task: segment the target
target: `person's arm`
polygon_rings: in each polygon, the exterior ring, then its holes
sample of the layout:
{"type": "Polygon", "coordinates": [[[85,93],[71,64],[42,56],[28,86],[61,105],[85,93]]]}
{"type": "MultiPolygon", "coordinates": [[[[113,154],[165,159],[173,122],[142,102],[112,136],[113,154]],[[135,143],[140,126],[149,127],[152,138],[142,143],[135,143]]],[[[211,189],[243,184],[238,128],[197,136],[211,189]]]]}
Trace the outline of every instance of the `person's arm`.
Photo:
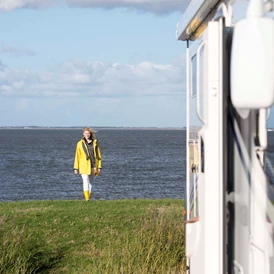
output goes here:
{"type": "Polygon", "coordinates": [[[102,167],[102,156],[101,154],[99,142],[97,140],[96,145],[96,160],[97,174],[99,175],[101,171],[102,167]]]}
{"type": "Polygon", "coordinates": [[[97,153],[98,165],[98,169],[102,169],[102,157],[100,149],[100,146],[98,142],[97,143],[97,153]]]}
{"type": "Polygon", "coordinates": [[[79,151],[78,144],[77,144],[75,153],[74,166],[74,172],[76,175],[79,174],[79,151]]]}

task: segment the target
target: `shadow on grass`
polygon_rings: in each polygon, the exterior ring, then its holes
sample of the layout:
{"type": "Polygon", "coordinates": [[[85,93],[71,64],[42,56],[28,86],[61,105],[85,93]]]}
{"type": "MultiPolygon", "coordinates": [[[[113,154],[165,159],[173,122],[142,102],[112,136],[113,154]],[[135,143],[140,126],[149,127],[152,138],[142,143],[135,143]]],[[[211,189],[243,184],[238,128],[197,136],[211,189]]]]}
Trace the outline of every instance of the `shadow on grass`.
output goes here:
{"type": "Polygon", "coordinates": [[[25,274],[46,273],[50,273],[50,270],[54,268],[56,264],[61,261],[67,248],[65,247],[52,248],[47,245],[45,240],[40,235],[28,234],[25,228],[26,227],[20,228],[14,224],[10,225],[4,225],[5,221],[3,217],[0,220],[0,273],[10,273],[8,274],[16,273],[25,274]]]}

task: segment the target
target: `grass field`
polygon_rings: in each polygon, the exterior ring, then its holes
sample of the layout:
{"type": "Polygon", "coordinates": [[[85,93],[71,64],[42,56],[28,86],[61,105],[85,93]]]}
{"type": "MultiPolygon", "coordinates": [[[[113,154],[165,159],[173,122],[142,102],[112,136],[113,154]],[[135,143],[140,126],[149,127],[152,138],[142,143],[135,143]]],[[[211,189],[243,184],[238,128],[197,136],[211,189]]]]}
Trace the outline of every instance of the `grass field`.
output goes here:
{"type": "Polygon", "coordinates": [[[0,273],[18,274],[29,273],[58,273],[121,274],[179,274],[184,273],[185,258],[184,241],[183,208],[183,200],[167,199],[134,199],[130,200],[100,201],[37,201],[0,203],[0,273]]]}

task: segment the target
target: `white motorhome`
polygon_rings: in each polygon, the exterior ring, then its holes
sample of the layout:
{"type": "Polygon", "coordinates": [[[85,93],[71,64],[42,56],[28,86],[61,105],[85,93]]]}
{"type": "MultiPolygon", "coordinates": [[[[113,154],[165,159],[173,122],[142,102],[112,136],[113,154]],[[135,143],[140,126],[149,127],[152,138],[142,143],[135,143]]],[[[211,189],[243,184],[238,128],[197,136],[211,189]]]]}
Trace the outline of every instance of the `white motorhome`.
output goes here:
{"type": "Polygon", "coordinates": [[[271,171],[267,154],[267,118],[269,110],[274,102],[274,38],[273,1],[255,0],[235,0],[231,1],[207,0],[192,0],[185,11],[181,20],[178,24],[176,34],[178,40],[185,41],[186,49],[187,137],[187,176],[185,192],[185,204],[186,210],[185,223],[187,270],[188,274],[265,274],[274,273],[274,249],[273,230],[274,226],[273,187],[266,173],[267,168],[271,171]]]}

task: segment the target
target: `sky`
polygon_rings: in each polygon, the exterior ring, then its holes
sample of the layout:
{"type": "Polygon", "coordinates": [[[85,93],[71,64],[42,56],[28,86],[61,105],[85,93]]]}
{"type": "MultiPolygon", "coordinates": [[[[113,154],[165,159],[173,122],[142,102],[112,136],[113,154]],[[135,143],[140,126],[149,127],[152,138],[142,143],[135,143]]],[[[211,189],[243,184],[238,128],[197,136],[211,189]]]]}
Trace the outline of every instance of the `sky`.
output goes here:
{"type": "MultiPolygon", "coordinates": [[[[185,42],[176,40],[176,25],[182,17],[182,13],[191,0],[0,0],[0,126],[24,126],[67,127],[71,126],[153,127],[184,127],[186,123],[185,65],[185,42]]],[[[273,109],[268,121],[269,127],[274,127],[273,109]]]]}
{"type": "Polygon", "coordinates": [[[187,5],[186,1],[175,0],[53,0],[0,0],[0,126],[87,126],[148,127],[185,127],[185,42],[175,40],[176,25],[182,16],[182,11],[187,5]]]}

